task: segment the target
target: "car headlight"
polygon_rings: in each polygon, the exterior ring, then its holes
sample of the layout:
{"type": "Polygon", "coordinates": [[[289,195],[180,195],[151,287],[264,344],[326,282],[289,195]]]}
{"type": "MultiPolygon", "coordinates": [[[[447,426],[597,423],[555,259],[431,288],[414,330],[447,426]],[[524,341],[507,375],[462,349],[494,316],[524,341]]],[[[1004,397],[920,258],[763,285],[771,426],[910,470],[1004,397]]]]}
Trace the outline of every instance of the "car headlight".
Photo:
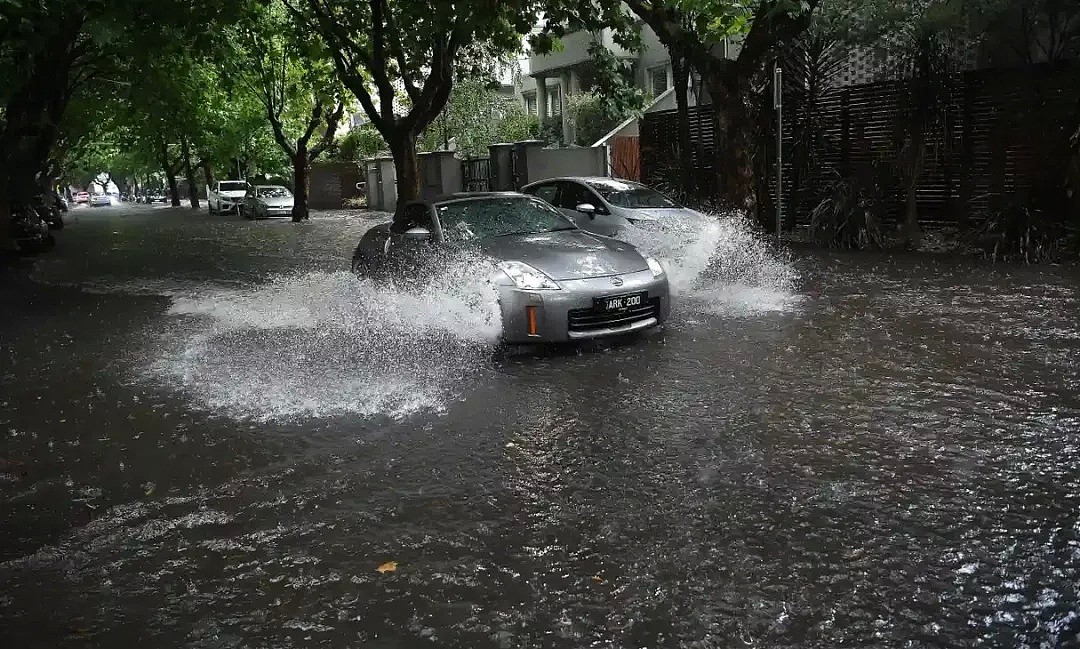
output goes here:
{"type": "Polygon", "coordinates": [[[654,277],[654,278],[658,278],[662,276],[665,272],[665,271],[661,264],[655,259],[651,257],[646,257],[645,259],[648,266],[654,277]]]}
{"type": "Polygon", "coordinates": [[[527,264],[516,261],[507,261],[499,264],[500,269],[513,281],[517,288],[527,290],[562,290],[556,281],[541,271],[527,264]]]}

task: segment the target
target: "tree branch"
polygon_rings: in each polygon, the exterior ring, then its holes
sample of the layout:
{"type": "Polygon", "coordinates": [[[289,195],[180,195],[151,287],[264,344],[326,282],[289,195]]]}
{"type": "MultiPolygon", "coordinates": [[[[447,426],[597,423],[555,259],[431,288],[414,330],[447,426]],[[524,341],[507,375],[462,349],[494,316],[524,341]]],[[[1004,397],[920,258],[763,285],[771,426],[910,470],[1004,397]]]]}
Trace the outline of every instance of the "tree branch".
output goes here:
{"type": "Polygon", "coordinates": [[[371,15],[371,36],[373,45],[372,56],[367,66],[376,84],[380,99],[380,106],[383,117],[388,121],[392,121],[394,113],[393,109],[395,94],[394,89],[386,73],[387,60],[385,54],[385,32],[387,28],[383,12],[383,0],[369,0],[371,15]]]}
{"type": "Polygon", "coordinates": [[[327,115],[325,122],[326,128],[318,144],[309,150],[309,161],[313,161],[319,156],[334,142],[337,130],[344,114],[345,104],[343,100],[339,99],[335,109],[331,113],[327,115]]]}
{"type": "MultiPolygon", "coordinates": [[[[408,69],[402,44],[396,24],[392,15],[392,12],[388,6],[384,6],[388,33],[390,36],[390,48],[398,65],[402,81],[406,92],[412,101],[417,101],[420,95],[420,91],[416,86],[408,69]]],[[[386,0],[374,0],[385,4],[386,0]]]]}
{"type": "Polygon", "coordinates": [[[393,125],[393,120],[384,120],[382,114],[376,108],[363,76],[357,71],[358,67],[352,55],[356,55],[364,63],[367,59],[357,49],[348,35],[343,35],[337,24],[327,12],[321,8],[317,0],[305,0],[314,15],[316,24],[312,25],[310,20],[297,8],[292,5],[295,0],[283,0],[284,4],[293,15],[303,23],[317,29],[326,41],[341,79],[357,98],[373,124],[381,131],[393,125]]]}

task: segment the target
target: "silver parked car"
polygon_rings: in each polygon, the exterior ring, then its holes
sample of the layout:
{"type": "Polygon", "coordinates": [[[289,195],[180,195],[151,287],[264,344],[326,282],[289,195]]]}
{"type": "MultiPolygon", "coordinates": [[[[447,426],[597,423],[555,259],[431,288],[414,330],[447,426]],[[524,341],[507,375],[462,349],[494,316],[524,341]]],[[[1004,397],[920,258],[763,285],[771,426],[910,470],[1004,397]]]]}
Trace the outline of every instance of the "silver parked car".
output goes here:
{"type": "Polygon", "coordinates": [[[366,276],[424,275],[425,259],[466,256],[472,250],[492,259],[498,267],[488,279],[498,287],[504,341],[514,343],[573,341],[632,333],[658,326],[667,318],[670,308],[668,278],[659,262],[643,255],[632,245],[582,230],[549,204],[519,193],[480,193],[453,195],[444,199],[409,204],[393,222],[372,228],[364,236],[353,257],[353,271],[366,276]]]}
{"type": "Polygon", "coordinates": [[[703,218],[702,214],[680,205],[673,200],[644,185],[631,181],[601,177],[564,177],[539,181],[525,186],[521,191],[540,198],[554,206],[585,230],[608,236],[618,236],[623,227],[677,217],[703,218]]]}
{"type": "Polygon", "coordinates": [[[279,216],[291,216],[294,204],[294,198],[291,192],[285,187],[273,185],[254,186],[248,190],[240,205],[240,209],[245,217],[251,219],[279,216]]]}

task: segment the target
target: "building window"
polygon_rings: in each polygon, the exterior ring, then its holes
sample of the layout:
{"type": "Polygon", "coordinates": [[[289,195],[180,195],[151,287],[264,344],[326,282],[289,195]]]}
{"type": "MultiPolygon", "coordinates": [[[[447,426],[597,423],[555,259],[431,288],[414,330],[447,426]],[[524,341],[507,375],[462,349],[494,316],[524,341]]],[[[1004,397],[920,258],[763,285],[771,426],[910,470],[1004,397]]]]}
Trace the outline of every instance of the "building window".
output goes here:
{"type": "Polygon", "coordinates": [[[560,94],[560,87],[556,85],[548,88],[548,117],[555,117],[561,115],[562,108],[560,94]]]}
{"type": "Polygon", "coordinates": [[[667,90],[671,87],[669,71],[669,64],[655,67],[649,69],[649,81],[651,92],[655,98],[667,90]]]}
{"type": "Polygon", "coordinates": [[[528,115],[538,115],[537,100],[537,96],[535,92],[527,94],[524,95],[525,108],[528,115]]]}

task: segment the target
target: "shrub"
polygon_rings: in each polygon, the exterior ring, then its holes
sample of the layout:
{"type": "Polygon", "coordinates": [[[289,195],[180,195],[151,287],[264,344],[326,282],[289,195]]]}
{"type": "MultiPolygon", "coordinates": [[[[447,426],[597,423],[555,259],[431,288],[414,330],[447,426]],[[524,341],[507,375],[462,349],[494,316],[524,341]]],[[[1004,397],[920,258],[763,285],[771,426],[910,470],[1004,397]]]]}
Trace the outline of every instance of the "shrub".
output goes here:
{"type": "Polygon", "coordinates": [[[834,179],[829,188],[828,194],[810,213],[810,236],[816,243],[837,248],[850,248],[883,247],[885,240],[881,226],[885,203],[881,190],[876,183],[864,182],[856,178],[842,178],[833,171],[834,179]]]}
{"type": "Polygon", "coordinates": [[[619,121],[618,116],[612,113],[607,107],[604,100],[597,91],[570,94],[567,98],[567,106],[568,114],[574,125],[575,144],[586,146],[591,146],[618,125],[619,121]]]}
{"type": "Polygon", "coordinates": [[[1076,253],[1080,244],[1080,233],[1075,224],[1066,222],[1059,214],[1051,215],[1047,211],[1034,206],[1018,197],[990,216],[972,232],[971,242],[981,255],[994,261],[1018,262],[1027,264],[1050,263],[1057,262],[1076,253]]]}

